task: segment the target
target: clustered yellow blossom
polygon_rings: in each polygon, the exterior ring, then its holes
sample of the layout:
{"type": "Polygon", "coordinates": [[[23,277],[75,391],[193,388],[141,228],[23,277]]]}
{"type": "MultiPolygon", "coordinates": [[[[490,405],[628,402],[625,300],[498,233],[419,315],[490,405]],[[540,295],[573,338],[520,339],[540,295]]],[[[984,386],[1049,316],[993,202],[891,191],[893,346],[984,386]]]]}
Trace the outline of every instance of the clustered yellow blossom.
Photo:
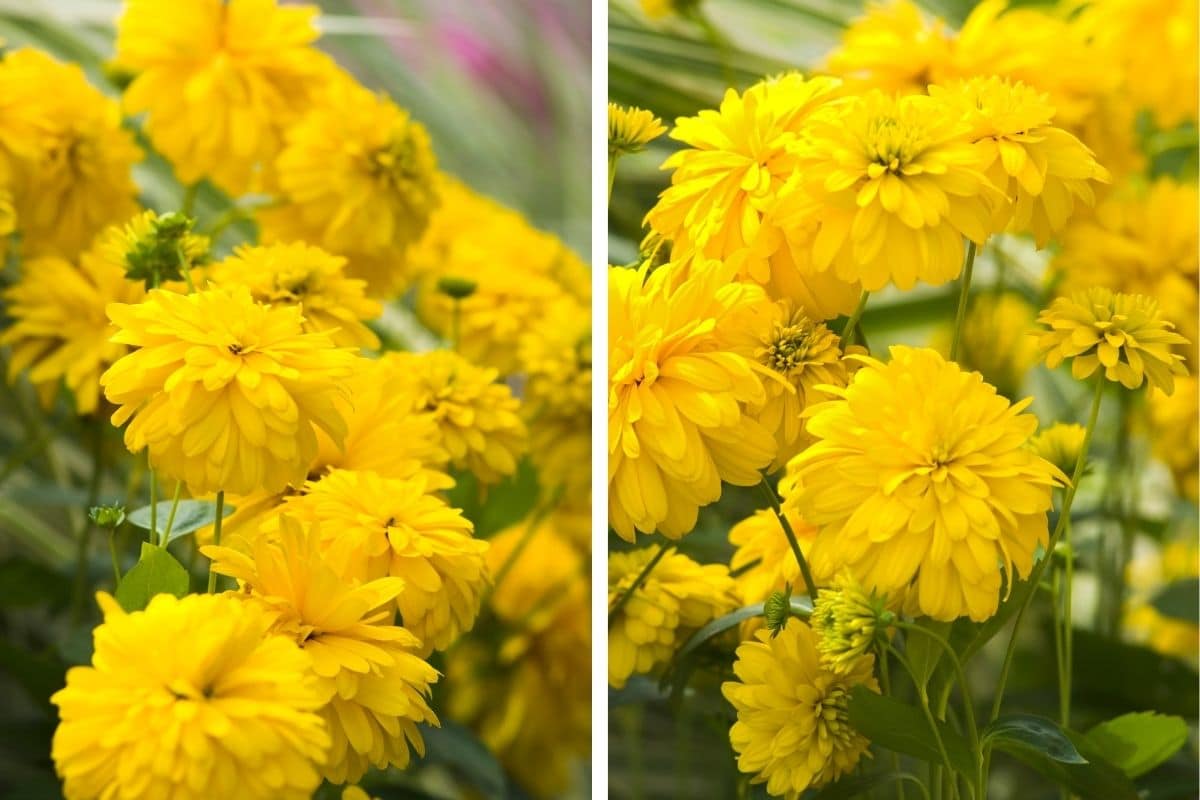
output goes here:
{"type": "Polygon", "coordinates": [[[610,102],[608,106],[608,151],[610,160],[622,154],[640,152],[646,145],[666,132],[666,128],[658,118],[645,109],[626,107],[610,102]]]}

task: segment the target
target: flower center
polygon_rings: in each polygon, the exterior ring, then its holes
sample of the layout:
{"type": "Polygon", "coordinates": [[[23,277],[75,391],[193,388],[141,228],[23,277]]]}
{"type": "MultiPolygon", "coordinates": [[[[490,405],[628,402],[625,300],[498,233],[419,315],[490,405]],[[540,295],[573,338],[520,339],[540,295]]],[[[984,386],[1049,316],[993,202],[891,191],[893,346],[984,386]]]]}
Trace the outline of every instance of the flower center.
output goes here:
{"type": "Polygon", "coordinates": [[[835,686],[830,688],[823,698],[817,702],[813,711],[818,727],[824,730],[825,736],[834,743],[834,749],[850,747],[856,734],[855,729],[849,724],[848,715],[849,694],[843,686],[835,686]]]}
{"type": "Polygon", "coordinates": [[[871,119],[867,126],[866,149],[868,159],[871,163],[871,177],[876,177],[884,172],[898,172],[915,159],[921,148],[922,143],[920,132],[891,116],[882,116],[871,119]]]}
{"type": "Polygon", "coordinates": [[[410,136],[396,136],[391,139],[388,144],[372,153],[369,158],[371,175],[379,182],[391,191],[400,191],[418,176],[416,147],[410,136]]]}
{"type": "Polygon", "coordinates": [[[787,325],[777,324],[772,343],[767,346],[761,356],[761,362],[778,372],[786,374],[806,363],[816,337],[817,329],[814,323],[800,315],[787,325]]]}
{"type": "Polygon", "coordinates": [[[237,343],[233,343],[228,346],[228,350],[232,355],[237,356],[241,355],[244,351],[242,346],[237,343]]]}

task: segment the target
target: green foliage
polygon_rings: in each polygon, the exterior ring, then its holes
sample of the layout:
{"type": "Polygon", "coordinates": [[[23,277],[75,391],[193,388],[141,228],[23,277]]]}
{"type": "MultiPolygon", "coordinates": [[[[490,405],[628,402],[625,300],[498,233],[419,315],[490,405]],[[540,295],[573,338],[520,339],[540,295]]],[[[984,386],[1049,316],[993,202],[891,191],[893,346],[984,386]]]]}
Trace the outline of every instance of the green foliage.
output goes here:
{"type": "MultiPolygon", "coordinates": [[[[216,503],[208,500],[180,500],[176,509],[174,520],[170,520],[173,501],[161,501],[155,505],[155,515],[159,530],[154,531],[154,538],[158,540],[163,531],[167,530],[167,523],[171,521],[169,540],[173,541],[182,536],[213,524],[216,519],[216,503]]],[[[129,513],[128,520],[132,525],[147,531],[151,530],[151,506],[144,506],[129,513]]],[[[223,507],[222,519],[227,518],[236,510],[234,506],[226,503],[223,507]]]]}
{"type": "Polygon", "coordinates": [[[447,492],[450,504],[462,510],[464,516],[474,522],[476,537],[488,538],[527,517],[539,501],[540,491],[537,472],[527,458],[519,462],[517,474],[506,478],[495,486],[481,486],[473,473],[459,472],[454,474],[456,485],[447,492]]]}
{"type": "Polygon", "coordinates": [[[1136,789],[1123,773],[1093,752],[1086,758],[1081,753],[1072,735],[1050,720],[1032,715],[1018,714],[1001,716],[984,731],[981,741],[984,747],[1009,754],[1057,784],[1077,793],[1082,797],[1109,800],[1139,800],[1136,789]]]}
{"type": "Polygon", "coordinates": [[[1131,778],[1137,778],[1163,763],[1184,746],[1188,739],[1188,727],[1182,718],[1157,714],[1152,711],[1126,714],[1098,725],[1089,730],[1085,738],[1088,745],[1131,778]]]}
{"type": "Polygon", "coordinates": [[[851,724],[872,742],[902,755],[908,755],[933,764],[943,764],[938,742],[940,737],[951,767],[960,774],[972,780],[975,773],[975,758],[968,743],[945,722],[937,721],[936,733],[921,709],[907,704],[893,697],[878,694],[861,685],[852,689],[848,712],[851,724]]]}
{"type": "Polygon", "coordinates": [[[168,593],[180,598],[189,591],[189,576],[186,570],[165,548],[143,543],[139,561],[122,578],[116,590],[116,600],[128,612],[144,609],[156,594],[168,593]]]}
{"type": "Polygon", "coordinates": [[[1173,582],[1165,587],[1152,598],[1151,603],[1157,611],[1165,616],[1194,625],[1200,623],[1200,578],[1189,578],[1173,582]]]}
{"type": "Polygon", "coordinates": [[[500,798],[505,796],[505,775],[495,757],[475,735],[472,731],[454,722],[443,720],[440,727],[424,726],[422,730],[426,745],[425,763],[442,764],[479,792],[482,797],[500,798]]]}

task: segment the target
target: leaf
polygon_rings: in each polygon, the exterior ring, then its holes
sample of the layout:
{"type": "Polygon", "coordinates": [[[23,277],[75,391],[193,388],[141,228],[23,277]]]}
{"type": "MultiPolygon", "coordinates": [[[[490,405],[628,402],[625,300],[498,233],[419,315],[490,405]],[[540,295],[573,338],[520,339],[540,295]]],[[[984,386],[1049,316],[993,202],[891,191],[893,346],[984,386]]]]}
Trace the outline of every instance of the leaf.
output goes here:
{"type": "Polygon", "coordinates": [[[894,782],[908,781],[923,787],[921,780],[913,774],[904,772],[876,772],[867,774],[848,776],[842,778],[812,795],[805,795],[806,800],[850,800],[864,796],[869,790],[894,782]]]}
{"type": "Polygon", "coordinates": [[[1136,712],[1123,715],[1095,726],[1085,736],[1086,741],[1109,761],[1131,778],[1136,778],[1148,772],[1166,761],[1186,743],[1188,738],[1188,726],[1182,718],[1149,712],[1136,712]]]}
{"type": "Polygon", "coordinates": [[[186,570],[165,548],[143,543],[139,560],[122,578],[116,592],[116,600],[128,612],[144,609],[154,596],[161,593],[168,593],[178,597],[184,596],[189,590],[189,576],[186,570]]]}
{"type": "Polygon", "coordinates": [[[421,726],[426,745],[425,762],[445,765],[478,790],[481,797],[506,797],[504,772],[495,757],[479,740],[470,729],[444,719],[441,727],[421,726]]]}
{"type": "Polygon", "coordinates": [[[519,463],[516,474],[491,487],[481,487],[473,474],[460,471],[453,476],[457,484],[446,493],[451,505],[462,510],[464,516],[474,524],[476,538],[487,538],[528,517],[538,502],[540,490],[537,472],[527,458],[519,463]]]}
{"type": "Polygon", "coordinates": [[[1162,615],[1195,625],[1200,623],[1200,578],[1188,578],[1173,582],[1162,589],[1150,601],[1154,608],[1162,615]]]}
{"type": "Polygon", "coordinates": [[[1162,713],[1176,714],[1187,719],[1195,719],[1200,702],[1200,680],[1194,668],[1178,659],[1158,653],[1146,647],[1118,641],[1085,629],[1075,629],[1074,636],[1073,696],[1080,702],[1102,708],[1113,714],[1154,709],[1162,713]]]}
{"type": "Polygon", "coordinates": [[[1039,752],[1055,761],[1072,764],[1084,764],[1088,761],[1082,757],[1074,745],[1057,724],[1046,718],[1023,714],[1010,714],[999,717],[984,730],[980,743],[1009,752],[1016,747],[1028,748],[1039,752]]]}
{"type": "MultiPolygon", "coordinates": [[[[909,632],[905,640],[905,647],[907,656],[921,687],[925,687],[936,670],[944,650],[943,646],[928,634],[909,632]]],[[[944,639],[950,634],[951,623],[922,619],[917,624],[944,639]]]]}
{"type": "Polygon", "coordinates": [[[1002,716],[986,728],[981,739],[983,745],[1010,755],[1060,786],[1066,787],[1086,800],[1138,800],[1137,791],[1127,777],[1092,748],[1085,746],[1083,737],[1061,728],[1051,720],[1031,715],[1017,714],[1002,716]]]}
{"type": "MultiPolygon", "coordinates": [[[[169,541],[173,541],[178,538],[214,523],[216,519],[216,503],[208,500],[181,500],[178,504],[175,517],[171,525],[169,541]]],[[[150,506],[144,506],[129,513],[127,519],[132,525],[145,530],[151,530],[150,513],[150,506]]],[[[157,520],[160,530],[155,532],[156,539],[166,527],[170,517],[173,501],[163,501],[155,504],[157,520]]],[[[223,519],[228,517],[235,511],[235,507],[227,503],[223,507],[223,519]]]]}
{"type": "MultiPolygon", "coordinates": [[[[943,763],[934,733],[923,711],[891,697],[878,694],[861,685],[852,689],[848,711],[850,723],[871,741],[897,753],[908,755],[939,765],[943,763]]],[[[944,722],[937,722],[937,729],[952,767],[970,780],[974,779],[975,759],[966,741],[944,722]]]]}
{"type": "MultiPolygon", "coordinates": [[[[764,603],[757,603],[738,609],[712,621],[693,634],[675,656],[676,660],[684,658],[708,641],[739,625],[744,621],[764,614],[764,603]]],[[[794,615],[808,617],[812,611],[811,603],[806,596],[796,596],[791,598],[791,610],[794,615]]]]}

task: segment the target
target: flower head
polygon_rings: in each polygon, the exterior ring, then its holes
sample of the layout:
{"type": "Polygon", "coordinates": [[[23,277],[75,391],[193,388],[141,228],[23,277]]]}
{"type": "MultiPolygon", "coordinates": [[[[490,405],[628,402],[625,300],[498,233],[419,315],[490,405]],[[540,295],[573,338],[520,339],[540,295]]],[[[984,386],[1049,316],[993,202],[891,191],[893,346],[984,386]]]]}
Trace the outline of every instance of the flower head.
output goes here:
{"type": "Polygon", "coordinates": [[[1056,423],[1038,433],[1029,440],[1029,445],[1037,455],[1052,464],[1065,474],[1069,475],[1073,473],[1083,446],[1086,432],[1085,428],[1078,424],[1056,423]]]}
{"type": "Polygon", "coordinates": [[[107,399],[118,407],[111,420],[119,426],[130,420],[124,442],[133,453],[148,447],[152,466],[169,477],[186,482],[193,495],[223,490],[236,494],[280,491],[287,485],[301,483],[317,450],[316,427],[340,441],[346,425],[336,404],[340,381],[352,374],[355,357],[350,351],[335,348],[326,333],[303,333],[300,310],[294,307],[269,307],[255,303],[244,286],[183,295],[161,290],[152,290],[141,304],[110,304],[108,314],[119,330],[111,341],[133,348],[100,377],[107,399]]]}
{"type": "Polygon", "coordinates": [[[257,187],[263,170],[280,149],[283,130],[311,105],[333,63],[312,45],[318,37],[315,6],[279,6],[275,0],[183,0],[165,5],[154,0],[128,0],[117,26],[117,63],[135,76],[125,92],[124,104],[131,113],[148,112],[145,128],[155,148],[172,163],[181,182],[189,185],[207,177],[235,196],[257,187]]]}
{"type": "Polygon", "coordinates": [[[810,551],[810,564],[818,580],[846,571],[866,589],[895,598],[906,595],[906,606],[940,621],[965,616],[980,622],[995,613],[1005,578],[1009,586],[1032,569],[1035,550],[1048,540],[1046,513],[1051,505],[1051,489],[1068,481],[1062,472],[1024,446],[1036,428],[1037,418],[1023,412],[1030,400],[1011,405],[976,373],[966,372],[932,350],[893,345],[889,363],[862,357],[863,365],[847,388],[836,391],[837,399],[812,407],[807,429],[818,441],[791,461],[793,503],[819,531],[810,551]]]}
{"type": "Polygon", "coordinates": [[[624,107],[609,101],[608,108],[608,151],[610,159],[623,154],[641,152],[648,143],[667,131],[661,120],[649,111],[634,107],[624,107]]]}
{"type": "Polygon", "coordinates": [[[109,264],[119,266],[128,279],[142,282],[146,289],[163,286],[169,282],[184,281],[193,270],[207,261],[210,247],[209,238],[192,233],[193,221],[182,214],[174,213],[159,215],[150,209],[137,215],[121,226],[114,226],[105,231],[97,247],[109,264]]]}
{"type": "Polygon", "coordinates": [[[125,613],[109,595],[99,595],[106,619],[94,632],[95,648],[91,666],[74,667],[67,673],[67,686],[51,697],[61,718],[51,751],[68,799],[83,800],[117,797],[139,800],[168,797],[186,800],[236,795],[254,800],[303,800],[310,797],[320,781],[319,769],[330,743],[319,710],[325,699],[308,656],[288,637],[271,633],[272,615],[264,608],[228,595],[155,596],[144,611],[125,613]]]}
{"type": "MultiPolygon", "coordinates": [[[[736,607],[737,599],[727,566],[720,564],[700,564],[671,548],[661,558],[616,614],[608,629],[608,682],[614,688],[622,688],[632,675],[650,673],[669,660],[677,647],[695,630],[736,607]]],[[[608,558],[608,601],[610,613],[655,556],[656,547],[610,554],[608,558]]]]}
{"type": "Polygon", "coordinates": [[[945,65],[951,54],[951,32],[941,19],[927,19],[918,5],[907,0],[895,0],[891,2],[873,2],[868,5],[867,13],[850,24],[843,33],[840,47],[828,56],[826,66],[832,74],[842,76],[850,82],[896,92],[923,92],[945,65]]]}
{"type": "Polygon", "coordinates": [[[1045,355],[1047,366],[1054,369],[1067,359],[1071,359],[1073,377],[1084,380],[1102,366],[1106,380],[1119,382],[1128,389],[1138,388],[1145,381],[1169,394],[1174,390],[1174,375],[1187,374],[1182,355],[1172,352],[1172,345],[1188,345],[1187,339],[1173,332],[1173,324],[1162,319],[1156,300],[1147,296],[1115,293],[1103,287],[1093,287],[1066,298],[1058,298],[1039,317],[1038,321],[1050,329],[1039,336],[1038,343],[1045,355]]]}
{"type": "Polygon", "coordinates": [[[682,277],[675,267],[663,267],[646,277],[644,271],[609,268],[609,522],[622,538],[633,542],[636,529],[648,534],[656,530],[678,540],[694,527],[699,507],[719,499],[722,481],[749,486],[761,481],[759,471],[773,459],[776,446],[772,433],[755,420],[750,410],[767,399],[753,361],[733,350],[732,331],[751,307],[766,302],[759,286],[731,281],[716,268],[682,277]]]}
{"type": "Polygon", "coordinates": [[[850,689],[862,685],[878,693],[879,687],[873,675],[874,657],[868,654],[849,661],[842,673],[833,672],[820,661],[816,633],[806,624],[792,617],[777,638],[764,630],[757,633],[757,640],[740,644],[733,669],[737,679],[722,684],[722,693],[738,714],[729,734],[740,772],[753,774],[752,783],[765,783],[768,794],[794,800],[809,787],[819,787],[853,770],[868,748],[869,742],[850,725],[847,712],[850,689]]]}
{"type": "Polygon", "coordinates": [[[336,345],[378,348],[379,340],[363,321],[378,317],[382,312],[381,304],[365,296],[366,282],[344,276],[346,259],[328,254],[319,248],[300,243],[259,246],[240,246],[230,256],[214,265],[207,273],[211,281],[222,286],[239,285],[247,287],[255,301],[271,305],[296,305],[302,310],[304,330],[311,332],[326,331],[336,345]]]}
{"type": "Polygon", "coordinates": [[[868,653],[885,630],[887,625],[894,620],[894,613],[886,609],[886,600],[866,591],[850,577],[839,586],[825,589],[814,602],[810,623],[817,636],[817,646],[822,665],[837,674],[843,675],[854,671],[862,656],[868,653]]]}

